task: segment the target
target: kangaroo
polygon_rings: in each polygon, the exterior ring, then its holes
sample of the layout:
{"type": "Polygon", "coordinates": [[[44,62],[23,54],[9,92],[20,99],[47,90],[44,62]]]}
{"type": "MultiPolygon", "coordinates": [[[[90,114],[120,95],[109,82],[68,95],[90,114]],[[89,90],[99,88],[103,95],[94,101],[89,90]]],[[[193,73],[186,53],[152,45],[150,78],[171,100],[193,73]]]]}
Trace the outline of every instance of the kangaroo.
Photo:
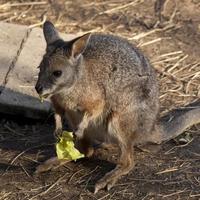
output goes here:
{"type": "MultiPolygon", "coordinates": [[[[172,121],[163,123],[159,120],[159,90],[154,68],[140,50],[131,44],[125,39],[113,35],[94,33],[89,33],[69,41],[64,41],[59,35],[53,24],[47,20],[43,27],[44,36],[47,44],[46,52],[39,66],[40,70],[37,83],[35,88],[38,94],[46,98],[49,97],[55,110],[55,125],[56,123],[55,135],[61,134],[62,130],[62,119],[65,118],[68,122],[71,129],[75,133],[77,146],[87,155],[91,156],[93,152],[93,143],[96,141],[102,141],[110,143],[114,143],[118,146],[120,151],[119,160],[115,169],[109,172],[95,184],[95,193],[104,188],[108,190],[113,187],[120,177],[129,173],[135,165],[133,148],[136,144],[149,142],[158,144],[171,139],[182,133],[187,127],[200,122],[200,108],[191,110],[174,118],[172,121]]],[[[52,164],[62,164],[55,158],[46,163],[49,167],[52,164]]]]}

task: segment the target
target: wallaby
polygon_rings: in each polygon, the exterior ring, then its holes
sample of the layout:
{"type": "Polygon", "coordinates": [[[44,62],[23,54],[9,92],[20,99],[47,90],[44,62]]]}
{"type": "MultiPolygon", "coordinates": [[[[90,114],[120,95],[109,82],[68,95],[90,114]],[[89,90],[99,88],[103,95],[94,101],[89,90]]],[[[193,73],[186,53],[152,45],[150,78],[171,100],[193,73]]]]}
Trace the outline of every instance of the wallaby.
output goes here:
{"type": "MultiPolygon", "coordinates": [[[[98,140],[98,139],[117,144],[120,150],[120,157],[116,168],[107,174],[95,184],[95,192],[104,188],[110,189],[122,175],[129,173],[133,168],[135,163],[133,150],[134,145],[147,142],[160,143],[175,137],[182,133],[187,127],[200,122],[200,108],[193,109],[175,118],[171,121],[164,124],[158,121],[159,111],[159,91],[154,69],[141,51],[124,39],[116,36],[96,33],[92,34],[89,33],[69,41],[64,41],[59,35],[53,24],[47,21],[43,25],[44,36],[47,44],[46,52],[39,66],[40,71],[37,83],[35,88],[39,95],[46,97],[50,97],[55,111],[55,115],[56,127],[55,134],[60,134],[62,131],[62,120],[63,116],[68,122],[72,130],[76,136],[76,142],[82,151],[87,155],[91,155],[93,151],[92,143],[98,140]]],[[[55,158],[46,163],[49,165],[61,163],[55,158]]]]}

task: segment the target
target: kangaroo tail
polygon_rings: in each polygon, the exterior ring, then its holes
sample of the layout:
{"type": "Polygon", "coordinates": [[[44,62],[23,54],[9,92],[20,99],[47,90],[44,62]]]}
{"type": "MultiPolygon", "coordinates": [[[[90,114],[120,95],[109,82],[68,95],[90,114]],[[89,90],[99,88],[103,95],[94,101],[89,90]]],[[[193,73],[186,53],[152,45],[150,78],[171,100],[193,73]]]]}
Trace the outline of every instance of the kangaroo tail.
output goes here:
{"type": "Polygon", "coordinates": [[[196,108],[188,111],[184,112],[183,112],[178,115],[173,116],[170,120],[166,121],[161,120],[155,127],[154,131],[152,133],[148,139],[148,142],[159,144],[165,141],[167,141],[176,137],[182,133],[189,127],[195,124],[200,123],[200,108],[196,108]]]}

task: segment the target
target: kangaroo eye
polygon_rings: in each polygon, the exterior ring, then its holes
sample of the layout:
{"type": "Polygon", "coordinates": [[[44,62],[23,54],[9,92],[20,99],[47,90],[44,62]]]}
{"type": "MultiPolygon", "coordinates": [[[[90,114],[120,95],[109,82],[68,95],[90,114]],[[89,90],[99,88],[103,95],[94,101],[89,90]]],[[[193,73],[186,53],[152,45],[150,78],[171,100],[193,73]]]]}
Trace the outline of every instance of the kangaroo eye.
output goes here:
{"type": "Polygon", "coordinates": [[[53,76],[57,77],[57,78],[61,76],[62,75],[62,71],[58,70],[57,70],[53,72],[53,76]]]}

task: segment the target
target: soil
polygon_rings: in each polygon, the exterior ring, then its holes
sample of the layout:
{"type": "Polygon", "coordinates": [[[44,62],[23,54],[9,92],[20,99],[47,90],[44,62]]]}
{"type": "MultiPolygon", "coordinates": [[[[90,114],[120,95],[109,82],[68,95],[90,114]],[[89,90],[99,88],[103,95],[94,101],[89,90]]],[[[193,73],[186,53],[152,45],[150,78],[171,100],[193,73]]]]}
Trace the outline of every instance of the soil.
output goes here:
{"type": "MultiPolygon", "coordinates": [[[[185,132],[191,134],[191,140],[185,144],[181,144],[176,140],[172,140],[164,144],[145,147],[136,147],[136,165],[133,171],[119,181],[111,191],[102,191],[94,195],[92,191],[95,181],[101,177],[115,166],[116,155],[115,151],[98,150],[96,156],[89,159],[82,159],[76,162],[71,162],[56,170],[38,175],[34,173],[35,168],[40,163],[55,154],[53,133],[54,125],[52,118],[41,121],[1,115],[0,120],[0,200],[33,199],[43,200],[53,199],[108,200],[113,199],[150,200],[165,199],[169,200],[178,199],[185,200],[192,199],[200,199],[200,126],[196,125],[185,132]]],[[[51,0],[47,1],[10,1],[0,0],[0,21],[29,25],[40,23],[45,17],[54,22],[59,31],[69,33],[102,32],[120,35],[141,48],[157,71],[160,88],[161,116],[178,107],[183,107],[189,103],[197,101],[200,95],[200,0],[150,0],[146,1],[142,0],[131,1],[127,0],[98,0],[94,1],[82,0],[66,1],[62,0],[56,1],[51,0]]]]}

